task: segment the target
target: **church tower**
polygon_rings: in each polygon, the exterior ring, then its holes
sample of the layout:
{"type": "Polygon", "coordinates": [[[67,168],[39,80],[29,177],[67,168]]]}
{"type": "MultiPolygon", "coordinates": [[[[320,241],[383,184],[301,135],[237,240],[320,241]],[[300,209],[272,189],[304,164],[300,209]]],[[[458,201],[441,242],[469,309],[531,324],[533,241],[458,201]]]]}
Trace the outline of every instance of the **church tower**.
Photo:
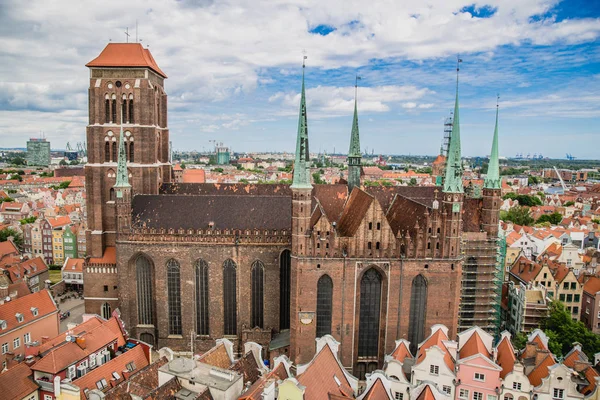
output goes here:
{"type": "Polygon", "coordinates": [[[498,132],[498,120],[499,106],[497,103],[496,119],[492,145],[487,173],[484,181],[483,196],[483,205],[482,220],[483,230],[488,233],[488,238],[496,238],[498,234],[498,227],[499,209],[501,201],[501,181],[499,167],[498,132]]]}
{"type": "Polygon", "coordinates": [[[355,96],[354,113],[351,136],[350,146],[348,156],[348,192],[351,193],[354,187],[360,187],[361,183],[361,159],[360,144],[358,120],[357,109],[357,83],[359,78],[357,75],[355,86],[355,96]]]}
{"type": "Polygon", "coordinates": [[[127,233],[131,227],[131,186],[129,183],[129,178],[127,168],[126,152],[123,128],[122,123],[119,138],[118,160],[116,182],[114,186],[116,207],[116,221],[117,233],[127,233]]]}
{"type": "MultiPolygon", "coordinates": [[[[115,246],[117,226],[117,195],[118,143],[122,142],[127,167],[121,171],[131,184],[130,197],[136,194],[157,194],[161,184],[171,180],[171,166],[169,158],[169,134],[167,122],[167,96],[164,90],[165,73],[160,69],[148,49],[137,43],[109,43],[97,58],[86,64],[90,71],[89,102],[89,121],[86,131],[88,162],[85,167],[88,222],[86,234],[88,256],[102,257],[107,246],[115,246]]],[[[125,190],[121,187],[121,193],[125,195],[125,190]]]]}
{"type": "Polygon", "coordinates": [[[292,253],[291,257],[290,334],[290,356],[292,360],[299,356],[301,346],[297,338],[302,328],[299,319],[298,299],[300,295],[300,272],[307,261],[306,255],[308,255],[309,235],[312,195],[312,187],[310,177],[310,156],[308,142],[308,133],[304,78],[305,64],[303,60],[301,96],[293,177],[291,188],[292,192],[292,253]]]}
{"type": "Polygon", "coordinates": [[[462,179],[463,175],[461,156],[460,129],[459,110],[458,83],[458,77],[460,58],[457,63],[457,70],[456,93],[454,112],[454,117],[448,150],[446,168],[443,189],[443,197],[444,233],[443,256],[453,258],[459,256],[462,230],[462,211],[464,192],[462,179]]]}

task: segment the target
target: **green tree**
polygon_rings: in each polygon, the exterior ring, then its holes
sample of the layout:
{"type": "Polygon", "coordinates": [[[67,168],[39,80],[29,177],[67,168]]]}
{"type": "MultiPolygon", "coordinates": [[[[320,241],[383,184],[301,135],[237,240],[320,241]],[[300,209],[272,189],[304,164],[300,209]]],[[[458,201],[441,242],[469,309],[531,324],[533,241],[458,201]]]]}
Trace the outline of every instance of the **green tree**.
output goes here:
{"type": "Polygon", "coordinates": [[[417,181],[416,178],[411,178],[408,184],[408,186],[415,186],[417,185],[417,181]]]}
{"type": "Polygon", "coordinates": [[[6,197],[4,198],[0,198],[0,203],[7,202],[12,202],[16,201],[12,198],[10,197],[6,197]]]}
{"type": "Polygon", "coordinates": [[[80,161],[78,160],[73,160],[68,164],[73,165],[79,165],[80,163],[80,161]]]}
{"type": "Polygon", "coordinates": [[[536,220],[536,224],[548,222],[553,225],[559,225],[562,220],[562,216],[559,212],[555,212],[551,214],[545,214],[539,217],[537,221],[536,220]]]}
{"type": "Polygon", "coordinates": [[[25,165],[25,159],[23,157],[17,156],[18,157],[13,158],[11,162],[13,164],[18,166],[21,165],[25,165]]]}
{"type": "Polygon", "coordinates": [[[554,301],[550,304],[548,318],[544,319],[541,327],[548,336],[550,350],[558,356],[566,355],[571,349],[574,342],[580,342],[583,350],[591,360],[594,354],[600,351],[600,337],[587,329],[581,321],[574,321],[571,316],[570,312],[566,310],[563,304],[559,301],[554,301]]]}
{"type": "Polygon", "coordinates": [[[326,183],[321,179],[321,174],[318,172],[316,172],[312,174],[313,179],[315,184],[322,184],[326,183]]]}
{"type": "Polygon", "coordinates": [[[60,161],[59,164],[61,166],[66,166],[68,164],[64,159],[60,161]]]}
{"type": "Polygon", "coordinates": [[[538,177],[534,176],[529,176],[528,179],[528,185],[534,185],[539,183],[539,181],[538,177]]]}
{"type": "Polygon", "coordinates": [[[507,221],[513,222],[514,224],[521,225],[526,225],[528,226],[533,224],[534,220],[532,216],[528,207],[515,206],[506,212],[501,212],[500,216],[502,220],[507,221]]]}
{"type": "Polygon", "coordinates": [[[30,223],[34,223],[37,219],[37,217],[35,216],[32,216],[22,219],[19,221],[21,225],[24,225],[30,223]]]}
{"type": "Polygon", "coordinates": [[[187,168],[186,167],[185,162],[181,162],[180,167],[183,169],[187,168]]]}
{"type": "Polygon", "coordinates": [[[9,237],[12,237],[13,239],[14,244],[21,250],[23,241],[21,233],[10,227],[0,230],[0,242],[2,242],[7,241],[9,237]]]}
{"type": "Polygon", "coordinates": [[[515,337],[514,335],[512,342],[515,349],[516,350],[520,350],[524,349],[527,342],[527,336],[524,332],[519,332],[515,337]]]}
{"type": "Polygon", "coordinates": [[[564,204],[565,207],[573,206],[574,204],[574,202],[572,201],[568,201],[565,203],[564,204]]]}

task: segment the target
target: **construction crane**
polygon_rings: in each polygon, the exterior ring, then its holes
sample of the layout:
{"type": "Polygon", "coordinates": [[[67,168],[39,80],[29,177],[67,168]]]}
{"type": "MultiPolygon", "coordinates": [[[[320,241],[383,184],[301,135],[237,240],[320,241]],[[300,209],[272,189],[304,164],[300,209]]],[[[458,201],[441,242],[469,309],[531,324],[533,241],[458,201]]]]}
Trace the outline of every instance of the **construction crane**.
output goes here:
{"type": "Polygon", "coordinates": [[[76,160],[78,156],[78,154],[71,146],[69,142],[67,142],[66,147],[66,149],[64,153],[64,157],[65,157],[70,161],[76,160]]]}
{"type": "Polygon", "coordinates": [[[567,153],[566,156],[567,159],[573,161],[571,160],[575,160],[577,158],[571,155],[573,154],[571,154],[567,153]]]}
{"type": "Polygon", "coordinates": [[[87,157],[87,153],[86,144],[85,142],[78,142],[77,145],[77,149],[79,156],[79,157],[84,158],[82,157],[87,157]]]}
{"type": "Polygon", "coordinates": [[[567,192],[568,190],[568,189],[564,181],[563,180],[561,175],[558,169],[554,165],[554,169],[559,179],[564,192],[567,192]]]}

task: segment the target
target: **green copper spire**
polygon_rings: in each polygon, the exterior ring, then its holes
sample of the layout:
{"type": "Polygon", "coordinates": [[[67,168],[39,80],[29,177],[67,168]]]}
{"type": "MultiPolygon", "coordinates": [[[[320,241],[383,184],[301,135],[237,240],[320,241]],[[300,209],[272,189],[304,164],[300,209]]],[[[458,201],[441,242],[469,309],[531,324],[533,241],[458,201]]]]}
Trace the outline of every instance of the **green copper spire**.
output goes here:
{"type": "Polygon", "coordinates": [[[457,60],[457,71],[456,92],[455,105],[453,117],[453,122],[448,151],[444,183],[443,191],[447,193],[463,193],[463,186],[462,177],[463,173],[461,159],[460,129],[459,114],[458,79],[459,63],[463,61],[460,59],[457,60]]]}
{"type": "MultiPolygon", "coordinates": [[[[126,163],[126,154],[124,140],[124,134],[123,127],[121,122],[119,142],[118,159],[117,173],[116,182],[114,187],[121,188],[131,187],[128,180],[128,175],[126,163]]],[[[123,121],[123,119],[120,120],[123,121]]]]}
{"type": "MultiPolygon", "coordinates": [[[[488,168],[487,174],[484,183],[484,188],[491,189],[501,189],[501,182],[499,170],[498,140],[498,121],[499,105],[497,101],[497,107],[495,128],[494,133],[492,146],[488,168]]],[[[499,95],[498,98],[499,101],[499,95]]]]}
{"type": "Polygon", "coordinates": [[[294,167],[293,180],[291,188],[296,189],[308,189],[312,188],[310,176],[310,159],[308,143],[308,134],[307,119],[305,95],[304,75],[305,65],[304,60],[308,57],[304,56],[302,74],[302,82],[301,95],[300,110],[298,126],[296,150],[294,167]]]}
{"type": "Polygon", "coordinates": [[[357,82],[362,78],[356,75],[355,86],[355,96],[354,113],[351,134],[351,138],[348,156],[348,184],[350,193],[354,187],[360,187],[361,158],[360,145],[359,131],[357,107],[357,82]]]}

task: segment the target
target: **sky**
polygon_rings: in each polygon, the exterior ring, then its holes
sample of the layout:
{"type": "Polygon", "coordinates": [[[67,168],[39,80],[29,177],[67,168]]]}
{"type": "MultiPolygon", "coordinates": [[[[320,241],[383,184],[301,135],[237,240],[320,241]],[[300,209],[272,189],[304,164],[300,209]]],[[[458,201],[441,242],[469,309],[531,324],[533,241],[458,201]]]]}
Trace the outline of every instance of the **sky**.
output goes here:
{"type": "Polygon", "coordinates": [[[55,149],[86,140],[89,71],[84,65],[98,55],[108,42],[125,42],[128,28],[131,42],[137,39],[149,48],[161,69],[169,76],[164,85],[169,96],[169,127],[174,150],[211,150],[215,139],[238,152],[269,151],[294,151],[299,107],[302,57],[306,54],[307,109],[311,152],[348,152],[352,120],[355,76],[359,74],[358,102],[361,148],[376,154],[438,154],[443,134],[443,122],[454,106],[457,54],[462,58],[459,88],[463,156],[489,155],[494,126],[497,94],[500,98],[500,156],[513,157],[518,153],[564,158],[567,152],[581,159],[599,159],[600,125],[600,1],[596,0],[465,0],[355,0],[130,0],[126,1],[2,0],[0,4],[0,147],[24,147],[28,137],[39,137],[42,131],[55,149]]]}

